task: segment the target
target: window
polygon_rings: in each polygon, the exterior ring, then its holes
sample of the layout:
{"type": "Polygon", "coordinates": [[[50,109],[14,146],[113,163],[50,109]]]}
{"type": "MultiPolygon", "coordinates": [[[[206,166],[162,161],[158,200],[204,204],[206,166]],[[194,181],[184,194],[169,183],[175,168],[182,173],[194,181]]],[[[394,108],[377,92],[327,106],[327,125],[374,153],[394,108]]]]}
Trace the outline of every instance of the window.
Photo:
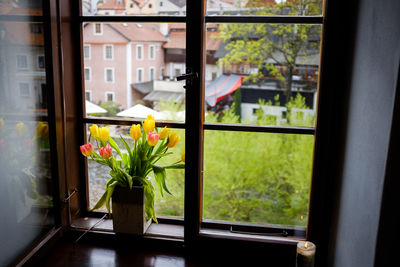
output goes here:
{"type": "Polygon", "coordinates": [[[90,59],[91,57],[91,46],[89,44],[85,44],[84,47],[84,58],[86,59],[90,59]]]}
{"type": "Polygon", "coordinates": [[[106,92],[105,95],[105,100],[106,102],[111,101],[115,101],[115,92],[106,92]]]}
{"type": "Polygon", "coordinates": [[[91,68],[89,67],[85,67],[84,71],[85,81],[91,81],[91,68]]]}
{"type": "Polygon", "coordinates": [[[160,8],[161,7],[163,6],[163,2],[161,0],[159,4],[160,4],[160,8]]]}
{"type": "Polygon", "coordinates": [[[19,95],[23,97],[29,97],[30,95],[30,90],[29,83],[25,83],[25,82],[23,83],[19,83],[19,95]]]}
{"type": "Polygon", "coordinates": [[[28,62],[27,55],[17,55],[16,58],[16,63],[17,69],[24,70],[28,69],[28,62]]]}
{"type": "Polygon", "coordinates": [[[136,82],[140,83],[143,82],[143,75],[144,69],[142,68],[137,68],[137,73],[136,82]]]}
{"type": "Polygon", "coordinates": [[[136,45],[136,59],[139,60],[143,60],[143,45],[136,45]]]}
{"type": "Polygon", "coordinates": [[[105,81],[108,82],[114,82],[114,69],[112,68],[106,68],[105,71],[105,81]]]}
{"type": "Polygon", "coordinates": [[[180,68],[175,68],[175,77],[180,76],[182,73],[180,68]]]}
{"type": "Polygon", "coordinates": [[[45,67],[45,60],[44,55],[38,55],[38,68],[40,69],[44,69],[45,67]]]}
{"type": "Polygon", "coordinates": [[[155,46],[153,45],[149,45],[149,54],[148,56],[150,60],[154,60],[155,58],[155,46]]]}
{"type": "Polygon", "coordinates": [[[150,67],[149,70],[149,80],[151,81],[155,79],[155,68],[154,67],[150,67]]]}
{"type": "Polygon", "coordinates": [[[94,23],[94,35],[102,35],[103,33],[103,24],[96,23],[95,25],[94,23]]]}
{"type": "Polygon", "coordinates": [[[105,60],[109,59],[109,60],[113,59],[113,45],[104,45],[104,59],[107,59],[105,60]]]}
{"type": "MultiPolygon", "coordinates": [[[[320,1],[316,0],[317,6],[300,12],[295,16],[298,6],[292,10],[282,2],[256,1],[258,6],[238,7],[234,12],[212,13],[217,9],[207,8],[207,15],[201,18],[200,12],[194,9],[194,1],[188,2],[188,16],[177,19],[146,17],[141,22],[139,17],[118,19],[121,24],[113,23],[113,27],[128,30],[144,31],[154,29],[154,24],[162,21],[168,27],[158,27],[168,39],[164,41],[165,54],[162,64],[149,67],[144,62],[137,64],[136,60],[152,59],[157,46],[148,45],[150,50],[144,49],[152,40],[141,41],[127,48],[127,61],[132,60],[132,64],[127,63],[128,78],[123,89],[124,93],[132,89],[137,95],[146,94],[142,102],[135,99],[136,95],[127,96],[129,108],[137,103],[151,102],[155,110],[162,107],[164,99],[172,99],[171,106],[175,107],[178,98],[183,102],[184,109],[185,115],[182,120],[172,119],[171,126],[184,129],[188,136],[196,136],[195,144],[185,148],[189,162],[193,159],[190,179],[183,179],[186,189],[185,193],[192,201],[180,201],[191,211],[190,218],[194,228],[200,236],[214,227],[233,232],[240,228],[249,233],[257,230],[252,223],[257,223],[265,231],[277,228],[282,233],[290,232],[293,228],[300,229],[293,236],[305,237],[309,204],[308,198],[312,172],[316,109],[313,101],[318,93],[318,77],[309,78],[305,75],[294,77],[297,71],[304,67],[318,69],[320,58],[320,45],[323,20],[320,1]],[[207,86],[205,80],[194,79],[186,82],[187,92],[181,93],[181,84],[171,77],[204,70],[202,77],[212,78],[207,86]],[[172,80],[146,83],[147,77],[151,80],[167,73],[172,80]],[[181,36],[190,36],[191,42],[176,44],[181,36]],[[198,21],[205,21],[205,26],[194,23],[186,24],[189,18],[198,21]],[[307,110],[302,112],[310,116],[295,116],[296,109],[307,110]],[[199,119],[199,123],[184,121],[186,117],[199,119]],[[196,54],[204,53],[201,57],[187,56],[186,51],[196,54]],[[200,36],[204,36],[206,47],[201,47],[200,36]],[[185,97],[190,91],[191,97],[185,97]],[[274,9],[269,5],[274,2],[274,9]],[[316,40],[310,43],[307,39],[316,40]],[[153,84],[154,88],[146,85],[153,84]]],[[[115,126],[123,126],[128,123],[115,117],[112,121],[115,126]]],[[[171,215],[184,216],[175,210],[164,209],[171,215]]],[[[96,120],[84,120],[86,126],[96,120]]],[[[82,21],[90,23],[91,19],[83,17],[82,21]]],[[[96,17],[96,21],[101,21],[102,17],[96,17]]],[[[164,125],[160,119],[159,124],[164,125]]]]}
{"type": "Polygon", "coordinates": [[[165,67],[161,67],[160,69],[160,73],[161,73],[160,79],[163,80],[166,75],[165,74],[165,67]]]}
{"type": "Polygon", "coordinates": [[[90,90],[86,90],[85,93],[85,99],[88,101],[92,101],[92,91],[90,90]]]}

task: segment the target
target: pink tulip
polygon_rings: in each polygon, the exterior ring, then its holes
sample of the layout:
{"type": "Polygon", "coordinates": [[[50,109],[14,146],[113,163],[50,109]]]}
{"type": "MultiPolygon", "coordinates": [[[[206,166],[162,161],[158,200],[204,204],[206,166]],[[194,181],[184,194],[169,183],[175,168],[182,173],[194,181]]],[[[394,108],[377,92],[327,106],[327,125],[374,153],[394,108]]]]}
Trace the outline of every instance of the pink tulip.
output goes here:
{"type": "Polygon", "coordinates": [[[157,143],[159,139],[160,135],[153,131],[149,131],[148,135],[147,142],[150,146],[155,146],[157,143]]]}
{"type": "Polygon", "coordinates": [[[101,157],[105,159],[110,158],[112,155],[112,149],[110,145],[108,144],[104,147],[99,148],[99,152],[101,157]]]}
{"type": "Polygon", "coordinates": [[[87,143],[87,144],[80,146],[80,149],[83,155],[87,157],[92,155],[94,152],[94,151],[93,147],[91,143],[87,143]]]}

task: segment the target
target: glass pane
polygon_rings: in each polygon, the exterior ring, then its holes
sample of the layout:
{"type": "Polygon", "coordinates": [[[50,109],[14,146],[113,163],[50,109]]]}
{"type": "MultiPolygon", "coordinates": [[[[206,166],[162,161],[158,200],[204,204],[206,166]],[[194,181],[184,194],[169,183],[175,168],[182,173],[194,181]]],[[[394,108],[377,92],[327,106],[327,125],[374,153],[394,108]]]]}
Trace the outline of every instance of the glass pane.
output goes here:
{"type": "Polygon", "coordinates": [[[186,16],[186,0],[104,0],[100,1],[94,0],[82,0],[82,12],[83,16],[95,16],[93,15],[102,16],[170,16],[186,16]]]}
{"type": "Polygon", "coordinates": [[[215,122],[266,125],[297,126],[314,126],[315,122],[320,47],[321,25],[276,24],[207,24],[207,52],[205,101],[207,110],[205,122],[215,122]]]}
{"type": "Polygon", "coordinates": [[[85,81],[85,91],[91,91],[91,99],[87,99],[86,112],[88,116],[104,116],[122,118],[120,117],[143,119],[150,113],[159,121],[185,121],[185,100],[184,81],[176,81],[175,76],[185,72],[185,52],[186,32],[184,24],[175,24],[125,23],[121,24],[113,23],[88,23],[83,26],[84,46],[90,47],[90,57],[84,57],[85,81]],[[112,44],[112,59],[104,59],[104,46],[108,47],[107,44],[112,44]],[[114,101],[109,101],[105,92],[114,92],[114,101]],[[101,34],[96,34],[96,25],[100,25],[101,34]]]}
{"type": "Polygon", "coordinates": [[[205,131],[204,142],[203,211],[203,219],[248,223],[306,226],[308,215],[309,199],[314,137],[309,135],[299,135],[263,133],[217,131],[205,131]]]}
{"type": "MultiPolygon", "coordinates": [[[[169,190],[172,194],[165,193],[161,196],[152,171],[149,176],[150,177],[154,187],[156,195],[155,206],[157,216],[166,216],[183,217],[184,207],[184,169],[168,169],[167,174],[166,183],[169,190]]],[[[109,172],[110,168],[99,164],[91,160],[87,160],[89,192],[89,208],[93,208],[104,192],[105,186],[110,177],[109,172]]],[[[171,129],[171,132],[177,133],[181,138],[175,147],[168,149],[168,152],[172,152],[174,154],[161,158],[157,163],[158,166],[166,166],[181,161],[182,153],[184,151],[185,139],[185,131],[182,129],[171,129]]],[[[129,136],[130,126],[123,126],[109,125],[110,135],[119,147],[122,153],[127,153],[120,137],[122,135],[130,147],[134,147],[134,140],[129,136]]],[[[92,142],[96,152],[98,148],[96,142],[92,142]]],[[[117,159],[121,159],[114,150],[113,154],[117,159]]],[[[105,205],[104,207],[98,211],[106,211],[105,205]]],[[[87,129],[87,137],[90,133],[88,127],[87,129]]]]}
{"type": "Polygon", "coordinates": [[[207,15],[212,16],[235,16],[240,15],[255,16],[269,16],[273,15],[294,16],[303,16],[322,15],[322,6],[323,0],[207,0],[207,15]]]}
{"type": "Polygon", "coordinates": [[[48,112],[48,88],[46,84],[46,74],[44,56],[45,52],[43,27],[42,23],[29,21],[30,16],[42,14],[41,1],[0,1],[0,130],[0,215],[0,237],[4,241],[0,243],[0,266],[9,266],[22,253],[31,246],[34,241],[43,236],[54,226],[53,195],[53,178],[50,164],[51,160],[49,139],[48,112]],[[18,16],[19,21],[7,20],[5,14],[18,16]]]}

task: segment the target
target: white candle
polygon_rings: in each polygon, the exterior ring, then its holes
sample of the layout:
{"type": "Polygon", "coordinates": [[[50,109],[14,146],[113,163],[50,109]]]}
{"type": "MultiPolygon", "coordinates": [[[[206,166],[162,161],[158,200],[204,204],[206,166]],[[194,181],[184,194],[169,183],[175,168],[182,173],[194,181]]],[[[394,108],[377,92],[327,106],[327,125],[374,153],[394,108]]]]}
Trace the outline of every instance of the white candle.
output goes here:
{"type": "Polygon", "coordinates": [[[314,267],[314,266],[316,247],[312,242],[306,241],[300,241],[302,242],[298,242],[297,247],[296,266],[299,267],[314,267]]]}

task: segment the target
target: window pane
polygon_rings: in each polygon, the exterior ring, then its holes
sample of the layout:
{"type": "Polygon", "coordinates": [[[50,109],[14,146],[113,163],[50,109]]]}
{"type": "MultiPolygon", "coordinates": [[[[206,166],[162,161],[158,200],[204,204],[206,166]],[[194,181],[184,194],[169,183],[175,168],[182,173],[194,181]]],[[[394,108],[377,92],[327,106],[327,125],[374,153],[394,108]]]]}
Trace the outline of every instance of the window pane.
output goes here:
{"type": "Polygon", "coordinates": [[[295,126],[315,126],[315,120],[319,61],[320,55],[320,41],[321,25],[275,24],[207,24],[207,59],[205,81],[206,86],[205,97],[207,112],[206,121],[211,122],[238,123],[245,124],[295,126]]]}
{"type": "Polygon", "coordinates": [[[211,16],[215,15],[216,16],[235,16],[239,15],[256,16],[278,15],[291,16],[303,16],[322,15],[322,6],[323,0],[250,0],[246,1],[234,0],[207,0],[207,15],[211,16]]]}
{"type": "Polygon", "coordinates": [[[113,46],[109,45],[108,45],[106,46],[105,47],[105,58],[108,59],[113,59],[113,46]]]}
{"type": "Polygon", "coordinates": [[[88,45],[84,45],[84,58],[86,59],[90,59],[90,46],[88,45]]]}
{"type": "MultiPolygon", "coordinates": [[[[0,212],[1,216],[0,223],[2,242],[0,246],[0,266],[13,266],[15,260],[32,247],[33,243],[46,235],[55,226],[53,204],[53,182],[56,178],[52,176],[48,118],[47,114],[48,94],[46,84],[46,75],[45,64],[38,69],[38,61],[45,53],[43,28],[41,23],[31,22],[32,14],[42,14],[40,1],[0,1],[0,92],[0,212]],[[3,14],[10,14],[10,20],[3,14]],[[18,21],[13,19],[18,16],[18,21]]],[[[32,19],[38,21],[44,18],[40,17],[32,19]]]]}
{"type": "Polygon", "coordinates": [[[203,219],[249,223],[306,226],[308,215],[309,199],[312,164],[314,137],[309,135],[300,135],[265,133],[238,132],[220,131],[205,131],[204,142],[203,208],[203,219]]]}
{"type": "Polygon", "coordinates": [[[88,23],[83,26],[83,46],[90,46],[90,60],[84,60],[84,67],[90,70],[90,75],[85,71],[86,78],[85,88],[92,91],[92,103],[108,109],[102,105],[113,105],[113,111],[102,114],[102,116],[119,117],[125,117],[141,119],[149,112],[153,113],[157,120],[185,121],[185,98],[184,81],[176,82],[176,68],[185,71],[185,51],[186,33],[184,24],[121,23],[101,23],[103,31],[102,35],[96,35],[94,29],[96,23],[88,23]],[[106,49],[103,45],[111,43],[113,60],[105,60],[104,53],[106,49]],[[116,92],[113,103],[104,104],[106,91],[116,92]]]}
{"type": "MultiPolygon", "coordinates": [[[[151,180],[155,189],[156,197],[155,207],[157,216],[170,216],[183,217],[184,203],[184,170],[180,169],[168,169],[166,181],[168,189],[173,195],[164,192],[164,196],[161,196],[160,192],[154,178],[154,174],[150,173],[151,180]]],[[[88,173],[89,195],[89,208],[92,208],[101,197],[103,193],[107,181],[110,179],[109,174],[109,168],[88,159],[88,173]]],[[[174,147],[169,149],[168,152],[172,152],[172,155],[161,158],[157,163],[157,165],[164,166],[180,161],[183,150],[184,152],[185,136],[185,131],[182,129],[172,129],[171,131],[176,132],[181,138],[177,145],[174,147]]],[[[130,126],[121,126],[109,125],[110,135],[120,148],[122,153],[125,153],[124,145],[120,139],[120,135],[122,135],[130,147],[134,147],[134,141],[129,135],[130,126]]],[[[105,205],[100,211],[106,211],[105,205]]],[[[87,136],[89,136],[89,131],[87,127],[87,136]]],[[[97,147],[94,148],[97,152],[97,147]]],[[[86,126],[90,127],[91,125],[86,126]]]]}
{"type": "Polygon", "coordinates": [[[102,16],[186,16],[186,0],[112,0],[102,1],[82,0],[82,14],[85,16],[101,15],[102,16]]]}

